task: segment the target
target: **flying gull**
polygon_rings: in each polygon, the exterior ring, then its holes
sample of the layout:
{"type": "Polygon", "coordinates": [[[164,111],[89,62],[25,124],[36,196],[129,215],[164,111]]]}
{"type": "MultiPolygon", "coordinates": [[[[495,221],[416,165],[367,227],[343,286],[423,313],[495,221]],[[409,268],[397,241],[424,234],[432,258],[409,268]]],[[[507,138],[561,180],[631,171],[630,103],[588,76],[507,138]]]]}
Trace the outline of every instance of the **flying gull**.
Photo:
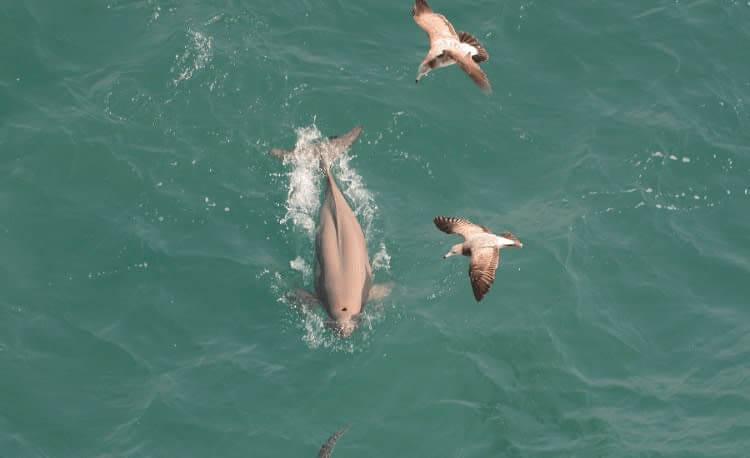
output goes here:
{"type": "Polygon", "coordinates": [[[489,290],[495,278],[495,274],[499,261],[499,251],[501,247],[511,246],[520,248],[524,245],[510,232],[504,232],[498,237],[485,226],[477,225],[465,219],[442,216],[435,216],[434,223],[438,229],[449,234],[457,234],[464,237],[464,242],[454,245],[449,252],[445,254],[444,258],[459,254],[470,256],[469,275],[475,299],[479,302],[489,290]]]}
{"type": "Polygon", "coordinates": [[[468,74],[471,79],[487,93],[491,92],[489,80],[478,64],[489,59],[489,55],[476,38],[465,32],[457,33],[452,25],[443,15],[433,12],[425,0],[415,0],[412,12],[415,22],[427,33],[430,43],[430,49],[418,68],[416,82],[432,70],[436,68],[457,64],[468,74]]]}

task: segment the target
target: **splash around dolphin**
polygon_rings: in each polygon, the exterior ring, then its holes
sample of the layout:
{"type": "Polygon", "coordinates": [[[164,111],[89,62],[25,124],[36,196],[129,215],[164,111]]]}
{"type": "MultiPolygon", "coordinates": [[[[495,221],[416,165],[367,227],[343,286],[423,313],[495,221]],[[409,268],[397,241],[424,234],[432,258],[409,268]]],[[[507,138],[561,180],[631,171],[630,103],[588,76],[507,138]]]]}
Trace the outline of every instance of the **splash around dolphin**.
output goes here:
{"type": "Polygon", "coordinates": [[[347,337],[352,334],[358,323],[360,313],[367,302],[387,296],[392,288],[392,284],[373,285],[372,271],[363,232],[357,219],[339,188],[330,170],[330,162],[347,150],[360,134],[362,127],[358,126],[343,135],[320,140],[302,151],[296,149],[286,150],[274,148],[269,152],[273,155],[282,158],[292,155],[309,154],[312,160],[318,159],[327,184],[324,201],[321,207],[317,225],[315,246],[316,250],[315,292],[297,290],[297,300],[306,306],[322,305],[331,319],[329,326],[342,337],[347,337]]]}

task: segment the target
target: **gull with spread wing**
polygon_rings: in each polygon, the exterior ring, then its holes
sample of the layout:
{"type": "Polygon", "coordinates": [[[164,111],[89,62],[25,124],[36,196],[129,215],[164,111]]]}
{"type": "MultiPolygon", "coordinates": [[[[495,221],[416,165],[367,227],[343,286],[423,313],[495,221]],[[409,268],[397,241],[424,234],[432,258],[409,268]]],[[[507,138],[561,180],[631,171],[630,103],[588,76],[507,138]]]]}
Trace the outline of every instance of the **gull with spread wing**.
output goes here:
{"type": "Polygon", "coordinates": [[[495,278],[495,274],[499,261],[499,250],[503,247],[523,247],[522,243],[510,232],[504,232],[498,237],[485,226],[477,225],[465,219],[442,216],[435,216],[434,223],[439,230],[451,234],[457,234],[464,237],[464,242],[454,245],[449,252],[445,254],[444,258],[459,254],[470,256],[469,275],[475,299],[479,302],[489,290],[495,278]]]}
{"type": "Polygon", "coordinates": [[[415,22],[427,33],[430,43],[430,49],[418,68],[416,82],[432,70],[438,68],[455,64],[459,65],[477,85],[487,93],[491,92],[490,83],[484,71],[480,68],[479,63],[487,60],[489,55],[476,38],[465,32],[457,33],[453,26],[443,15],[433,12],[425,0],[415,0],[412,12],[415,22]]]}

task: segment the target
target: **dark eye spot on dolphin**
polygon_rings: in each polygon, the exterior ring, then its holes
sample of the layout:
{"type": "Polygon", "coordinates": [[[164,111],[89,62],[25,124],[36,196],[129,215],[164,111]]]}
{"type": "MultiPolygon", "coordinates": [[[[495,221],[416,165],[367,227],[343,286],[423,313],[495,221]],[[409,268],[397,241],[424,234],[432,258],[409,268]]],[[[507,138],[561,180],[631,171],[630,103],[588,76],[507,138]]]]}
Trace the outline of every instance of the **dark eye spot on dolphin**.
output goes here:
{"type": "Polygon", "coordinates": [[[341,311],[347,311],[347,308],[345,307],[341,309],[343,310],[341,311]]]}

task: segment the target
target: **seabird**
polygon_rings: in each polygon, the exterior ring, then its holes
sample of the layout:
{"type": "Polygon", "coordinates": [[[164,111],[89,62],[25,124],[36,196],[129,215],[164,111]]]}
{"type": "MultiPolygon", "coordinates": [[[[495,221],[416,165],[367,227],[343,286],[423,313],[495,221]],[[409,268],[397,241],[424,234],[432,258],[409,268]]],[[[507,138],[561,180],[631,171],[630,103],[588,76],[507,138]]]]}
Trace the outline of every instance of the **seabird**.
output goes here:
{"type": "Polygon", "coordinates": [[[454,245],[449,252],[445,254],[444,258],[459,254],[470,256],[469,275],[475,298],[478,303],[489,290],[494,280],[496,271],[499,261],[499,250],[503,247],[523,247],[522,243],[510,232],[504,232],[498,237],[485,226],[477,225],[465,219],[442,216],[435,216],[434,223],[439,230],[451,234],[456,234],[464,236],[464,242],[454,245]]]}
{"type": "Polygon", "coordinates": [[[345,427],[337,431],[331,435],[325,443],[321,446],[318,457],[321,458],[329,458],[331,454],[336,443],[344,433],[348,430],[349,426],[345,426],[345,427]]]}
{"type": "Polygon", "coordinates": [[[415,22],[427,33],[430,43],[430,49],[418,68],[416,83],[432,69],[457,64],[471,77],[474,82],[487,92],[491,92],[489,80],[478,64],[489,59],[489,55],[476,38],[465,32],[457,33],[452,25],[443,15],[433,12],[425,0],[415,0],[412,12],[415,22]]]}

